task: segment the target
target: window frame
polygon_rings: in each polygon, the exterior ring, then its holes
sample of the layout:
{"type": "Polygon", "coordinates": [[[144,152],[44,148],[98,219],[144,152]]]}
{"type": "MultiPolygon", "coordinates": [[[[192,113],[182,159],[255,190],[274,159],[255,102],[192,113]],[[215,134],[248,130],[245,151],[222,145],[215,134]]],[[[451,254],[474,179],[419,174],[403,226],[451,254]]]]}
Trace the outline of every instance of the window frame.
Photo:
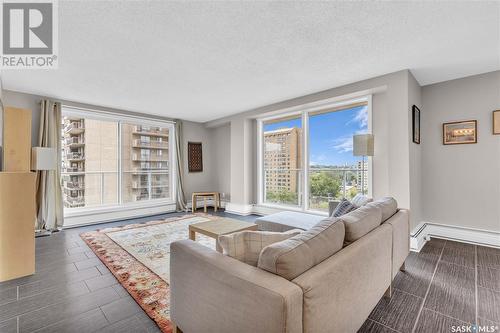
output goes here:
{"type": "MultiPolygon", "coordinates": [[[[64,208],[64,216],[69,218],[74,217],[106,213],[110,213],[138,208],[147,208],[171,205],[174,205],[176,201],[176,187],[177,163],[175,153],[175,122],[133,115],[126,115],[117,113],[98,110],[82,108],[66,105],[62,105],[62,116],[74,116],[106,121],[112,121],[117,123],[118,139],[117,143],[118,147],[118,171],[117,190],[118,204],[113,204],[84,207],[77,207],[68,209],[64,208]],[[165,127],[169,130],[169,185],[169,198],[152,199],[138,202],[123,202],[122,197],[123,184],[122,183],[123,172],[122,159],[122,123],[134,125],[165,127]]],[[[57,162],[61,165],[61,160],[57,162]]]]}
{"type": "MultiPolygon", "coordinates": [[[[263,207],[282,209],[311,213],[319,215],[327,215],[329,213],[310,209],[309,204],[309,196],[310,192],[309,183],[310,162],[309,151],[309,116],[322,112],[328,112],[328,109],[339,108],[347,109],[351,106],[360,103],[366,103],[368,115],[368,133],[372,133],[372,95],[368,94],[360,97],[342,100],[333,99],[310,103],[286,109],[276,111],[266,115],[256,118],[257,128],[257,205],[263,207]],[[265,195],[264,158],[264,141],[263,139],[265,122],[286,118],[286,117],[297,116],[301,117],[302,133],[302,173],[302,194],[299,193],[300,206],[282,204],[268,203],[264,201],[265,195]]],[[[372,157],[367,157],[368,170],[367,174],[368,180],[368,196],[373,196],[373,164],[372,157]]]]}

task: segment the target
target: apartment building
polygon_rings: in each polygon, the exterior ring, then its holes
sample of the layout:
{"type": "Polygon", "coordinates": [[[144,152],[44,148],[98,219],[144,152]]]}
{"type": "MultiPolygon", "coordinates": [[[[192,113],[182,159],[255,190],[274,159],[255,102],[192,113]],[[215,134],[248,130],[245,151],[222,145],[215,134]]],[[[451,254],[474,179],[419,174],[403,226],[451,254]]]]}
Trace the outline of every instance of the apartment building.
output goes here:
{"type": "Polygon", "coordinates": [[[123,187],[122,202],[129,202],[164,198],[168,196],[169,190],[168,164],[169,158],[169,133],[167,129],[159,127],[122,124],[122,137],[123,187]]]}
{"type": "Polygon", "coordinates": [[[358,161],[357,163],[356,178],[357,189],[359,193],[367,193],[368,189],[368,172],[367,174],[368,168],[368,163],[365,159],[365,161],[358,161]]]}
{"type": "Polygon", "coordinates": [[[121,135],[119,139],[119,126],[117,122],[67,116],[63,118],[62,135],[62,180],[64,203],[66,208],[114,204],[156,199],[168,197],[169,188],[168,165],[168,130],[158,127],[151,127],[128,124],[121,124],[121,135]],[[119,141],[122,145],[121,153],[122,169],[121,183],[121,194],[118,190],[120,178],[119,165],[119,141]]]}
{"type": "Polygon", "coordinates": [[[286,191],[291,192],[298,192],[298,187],[300,183],[301,137],[301,129],[296,127],[291,128],[285,128],[264,132],[265,149],[264,156],[264,167],[266,174],[266,192],[286,191]]]}
{"type": "Polygon", "coordinates": [[[85,206],[85,122],[83,118],[64,117],[62,124],[62,181],[64,206],[70,208],[85,206]]]}

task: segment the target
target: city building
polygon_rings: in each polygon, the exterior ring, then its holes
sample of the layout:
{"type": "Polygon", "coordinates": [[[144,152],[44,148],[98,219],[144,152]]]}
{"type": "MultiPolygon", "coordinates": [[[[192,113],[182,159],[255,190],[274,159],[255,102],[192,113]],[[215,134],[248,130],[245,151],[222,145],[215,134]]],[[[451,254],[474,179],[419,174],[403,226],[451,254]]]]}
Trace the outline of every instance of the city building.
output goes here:
{"type": "Polygon", "coordinates": [[[123,202],[129,202],[164,198],[168,197],[169,189],[168,163],[169,159],[169,134],[168,129],[157,127],[126,124],[122,124],[122,150],[123,172],[123,190],[122,198],[123,202]]]}
{"type": "Polygon", "coordinates": [[[369,184],[368,177],[368,161],[364,160],[366,161],[358,161],[356,169],[356,173],[357,189],[359,193],[367,193],[369,184]]]}
{"type": "Polygon", "coordinates": [[[85,206],[85,124],[84,119],[71,117],[64,117],[62,125],[62,181],[64,206],[70,208],[85,206]]]}
{"type": "Polygon", "coordinates": [[[273,130],[264,132],[264,139],[265,146],[264,157],[264,168],[266,175],[266,192],[272,192],[286,191],[296,193],[300,185],[301,137],[301,129],[296,127],[273,130]]]}

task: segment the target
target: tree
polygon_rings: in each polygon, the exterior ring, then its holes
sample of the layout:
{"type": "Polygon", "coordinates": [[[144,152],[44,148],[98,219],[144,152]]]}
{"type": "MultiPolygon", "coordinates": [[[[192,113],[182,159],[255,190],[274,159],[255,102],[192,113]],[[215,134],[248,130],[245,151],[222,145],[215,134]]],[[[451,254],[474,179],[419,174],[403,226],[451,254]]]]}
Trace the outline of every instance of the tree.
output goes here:
{"type": "Polygon", "coordinates": [[[313,196],[329,197],[328,196],[334,197],[338,194],[340,187],[340,181],[332,176],[325,172],[319,172],[313,174],[310,179],[310,185],[312,197],[313,196]]]}
{"type": "Polygon", "coordinates": [[[277,191],[268,191],[266,194],[266,198],[268,201],[282,203],[293,204],[297,204],[298,202],[298,194],[287,190],[279,190],[277,191]]]}
{"type": "Polygon", "coordinates": [[[350,188],[347,195],[348,198],[354,198],[358,192],[358,191],[356,187],[357,186],[354,186],[350,188]]]}

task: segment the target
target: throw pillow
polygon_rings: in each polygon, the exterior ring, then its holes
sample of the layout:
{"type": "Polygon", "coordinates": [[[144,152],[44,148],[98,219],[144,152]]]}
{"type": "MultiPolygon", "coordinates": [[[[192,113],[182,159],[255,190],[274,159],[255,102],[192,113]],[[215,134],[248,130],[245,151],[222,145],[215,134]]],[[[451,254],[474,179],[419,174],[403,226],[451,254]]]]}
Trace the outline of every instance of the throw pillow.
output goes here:
{"type": "Polygon", "coordinates": [[[351,202],[344,198],[337,206],[333,212],[332,215],[334,217],[339,217],[350,212],[351,211],[355,210],[357,207],[351,203],[351,202]]]}
{"type": "Polygon", "coordinates": [[[384,222],[394,215],[398,210],[398,206],[397,202],[394,198],[390,197],[385,197],[369,203],[368,202],[367,206],[374,206],[379,207],[382,211],[382,222],[384,222]]]}
{"type": "Polygon", "coordinates": [[[289,280],[292,280],[301,274],[334,254],[338,251],[342,249],[344,240],[345,230],[344,224],[337,218],[328,218],[323,220],[310,229],[286,240],[272,244],[264,248],[259,256],[258,267],[265,270],[283,277],[289,280]]]}
{"type": "Polygon", "coordinates": [[[358,208],[367,204],[368,203],[373,201],[373,199],[367,196],[360,193],[357,193],[351,201],[352,204],[358,208]]]}
{"type": "Polygon", "coordinates": [[[357,240],[367,234],[374,229],[380,225],[382,221],[382,210],[378,207],[368,204],[338,218],[344,223],[345,227],[345,237],[344,241],[345,245],[347,245],[357,240]]]}
{"type": "Polygon", "coordinates": [[[255,231],[244,231],[226,235],[219,236],[218,240],[223,250],[223,254],[229,256],[252,266],[257,266],[260,253],[263,248],[274,243],[282,241],[299,234],[303,231],[296,228],[285,232],[255,231]]]}

